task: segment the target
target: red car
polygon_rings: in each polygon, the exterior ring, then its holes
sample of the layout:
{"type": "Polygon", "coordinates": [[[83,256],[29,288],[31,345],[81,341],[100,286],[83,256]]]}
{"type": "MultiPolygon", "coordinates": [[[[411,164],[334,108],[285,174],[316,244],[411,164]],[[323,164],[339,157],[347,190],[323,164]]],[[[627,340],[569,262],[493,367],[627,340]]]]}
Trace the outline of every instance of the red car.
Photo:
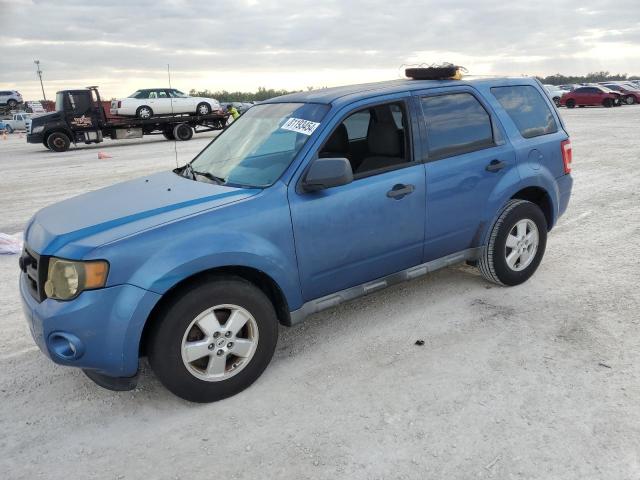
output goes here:
{"type": "Polygon", "coordinates": [[[620,105],[620,94],[605,87],[597,86],[583,86],[576,89],[563,95],[560,100],[560,104],[569,108],[588,106],[599,106],[610,107],[620,105]]]}
{"type": "Polygon", "coordinates": [[[640,103],[640,90],[633,89],[624,85],[616,84],[604,84],[603,86],[619,93],[622,95],[622,101],[628,104],[640,103]]]}

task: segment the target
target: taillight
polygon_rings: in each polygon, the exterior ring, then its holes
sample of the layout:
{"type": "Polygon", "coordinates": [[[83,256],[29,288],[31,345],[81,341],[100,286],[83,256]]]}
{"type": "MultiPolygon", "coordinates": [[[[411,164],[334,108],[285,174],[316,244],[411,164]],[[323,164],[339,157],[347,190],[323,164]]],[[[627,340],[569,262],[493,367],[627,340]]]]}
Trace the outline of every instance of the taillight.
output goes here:
{"type": "Polygon", "coordinates": [[[572,152],[571,141],[568,139],[561,142],[561,146],[562,156],[565,174],[571,173],[572,156],[572,152]]]}

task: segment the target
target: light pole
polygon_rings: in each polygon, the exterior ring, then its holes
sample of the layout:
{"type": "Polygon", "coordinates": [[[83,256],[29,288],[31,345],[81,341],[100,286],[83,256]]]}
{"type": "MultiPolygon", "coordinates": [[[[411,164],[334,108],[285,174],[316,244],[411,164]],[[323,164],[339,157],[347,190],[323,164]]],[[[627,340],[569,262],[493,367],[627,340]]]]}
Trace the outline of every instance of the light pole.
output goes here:
{"type": "Polygon", "coordinates": [[[37,71],[41,85],[42,92],[43,96],[43,99],[46,103],[46,97],[43,85],[42,78],[42,72],[40,68],[40,61],[38,60],[34,60],[34,64],[36,65],[37,71]]]}

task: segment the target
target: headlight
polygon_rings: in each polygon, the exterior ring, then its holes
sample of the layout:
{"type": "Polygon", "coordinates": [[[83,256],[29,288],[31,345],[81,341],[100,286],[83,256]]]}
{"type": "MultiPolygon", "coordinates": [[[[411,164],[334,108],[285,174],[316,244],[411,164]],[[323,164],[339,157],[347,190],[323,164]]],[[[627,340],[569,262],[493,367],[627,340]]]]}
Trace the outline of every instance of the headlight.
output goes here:
{"type": "Polygon", "coordinates": [[[44,125],[39,125],[41,126],[32,127],[31,132],[35,134],[35,133],[39,133],[43,131],[44,129],[44,125]]]}
{"type": "Polygon", "coordinates": [[[74,298],[83,291],[104,287],[108,275],[109,265],[107,261],[71,261],[52,257],[49,261],[48,275],[44,286],[45,294],[50,298],[61,300],[69,300],[74,298]]]}

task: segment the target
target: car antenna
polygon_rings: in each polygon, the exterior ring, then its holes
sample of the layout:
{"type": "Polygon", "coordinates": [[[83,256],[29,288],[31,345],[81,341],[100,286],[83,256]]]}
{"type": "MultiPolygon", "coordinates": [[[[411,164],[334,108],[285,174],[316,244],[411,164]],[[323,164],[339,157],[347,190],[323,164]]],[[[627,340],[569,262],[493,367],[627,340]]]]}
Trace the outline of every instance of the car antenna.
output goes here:
{"type": "MultiPolygon", "coordinates": [[[[174,150],[176,166],[178,169],[179,167],[177,149],[177,141],[174,134],[174,150]]],[[[170,66],[171,65],[167,64],[167,71],[168,75],[169,89],[172,90],[171,79],[170,70],[170,66]]],[[[174,116],[173,99],[173,97],[170,97],[171,109],[172,116],[174,116]]]]}

